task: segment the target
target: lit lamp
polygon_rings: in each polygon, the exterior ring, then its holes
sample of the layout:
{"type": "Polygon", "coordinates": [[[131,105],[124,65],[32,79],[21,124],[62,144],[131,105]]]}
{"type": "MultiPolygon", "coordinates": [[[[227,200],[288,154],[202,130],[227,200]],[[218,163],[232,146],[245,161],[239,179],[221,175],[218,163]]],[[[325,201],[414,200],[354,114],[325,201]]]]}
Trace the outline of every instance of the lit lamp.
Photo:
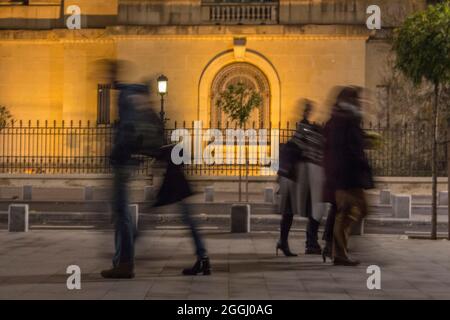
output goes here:
{"type": "Polygon", "coordinates": [[[160,94],[161,98],[161,109],[160,114],[161,120],[164,124],[165,123],[165,119],[164,102],[164,97],[167,93],[168,85],[168,79],[166,76],[162,75],[157,79],[158,87],[158,93],[160,94]]]}

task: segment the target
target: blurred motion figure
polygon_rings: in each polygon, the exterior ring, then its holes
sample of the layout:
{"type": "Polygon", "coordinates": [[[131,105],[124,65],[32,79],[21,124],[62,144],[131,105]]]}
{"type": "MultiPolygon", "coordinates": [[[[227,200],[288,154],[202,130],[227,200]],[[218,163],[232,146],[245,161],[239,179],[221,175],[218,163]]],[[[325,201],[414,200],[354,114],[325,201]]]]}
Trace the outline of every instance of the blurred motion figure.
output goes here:
{"type": "MultiPolygon", "coordinates": [[[[368,213],[368,208],[365,196],[364,189],[370,189],[374,187],[372,172],[364,150],[367,146],[366,137],[362,128],[362,119],[361,88],[353,87],[345,87],[340,92],[332,111],[332,115],[325,127],[325,136],[324,163],[326,179],[325,192],[325,200],[330,202],[335,211],[331,210],[328,219],[327,228],[329,233],[334,218],[332,258],[335,265],[354,266],[358,265],[360,261],[352,260],[348,254],[348,241],[353,227],[363,219],[368,213]]],[[[323,254],[324,262],[330,255],[330,251],[323,254]]]]}
{"type": "Polygon", "coordinates": [[[305,100],[303,117],[302,121],[298,124],[294,136],[280,149],[280,163],[279,178],[281,199],[280,210],[282,217],[280,224],[280,239],[277,245],[277,253],[279,249],[287,256],[297,256],[290,251],[288,243],[288,235],[293,222],[293,217],[296,212],[308,218],[307,230],[306,235],[305,254],[316,254],[320,255],[322,251],[318,241],[318,233],[320,222],[325,212],[325,205],[322,201],[323,175],[322,160],[323,137],[320,127],[309,120],[314,107],[313,103],[309,100],[305,100]]]}
{"type": "Polygon", "coordinates": [[[139,160],[133,157],[138,154],[151,156],[157,153],[163,142],[163,126],[158,116],[149,105],[149,87],[144,84],[128,84],[119,81],[119,75],[123,70],[125,61],[103,61],[104,67],[109,78],[114,84],[113,88],[120,91],[118,102],[119,116],[114,138],[114,143],[110,158],[114,175],[113,190],[113,218],[115,229],[115,254],[112,262],[113,268],[100,272],[103,278],[134,278],[134,242],[137,230],[129,211],[128,184],[132,170],[139,166],[139,160]]]}

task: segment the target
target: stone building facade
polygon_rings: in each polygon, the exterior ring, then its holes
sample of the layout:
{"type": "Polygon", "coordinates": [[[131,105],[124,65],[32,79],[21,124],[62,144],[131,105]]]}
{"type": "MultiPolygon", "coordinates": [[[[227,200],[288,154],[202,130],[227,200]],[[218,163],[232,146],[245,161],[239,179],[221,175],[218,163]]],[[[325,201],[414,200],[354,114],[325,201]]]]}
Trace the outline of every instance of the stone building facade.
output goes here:
{"type": "MultiPolygon", "coordinates": [[[[152,103],[159,108],[159,97],[156,92],[156,78],[163,73],[169,78],[169,93],[166,98],[167,117],[173,122],[201,120],[208,123],[224,120],[214,103],[220,89],[234,81],[246,81],[263,95],[264,104],[252,116],[252,121],[266,125],[297,121],[301,111],[299,107],[304,97],[316,101],[320,107],[314,115],[315,120],[325,120],[328,114],[328,95],[335,85],[357,85],[369,88],[375,97],[382,83],[384,66],[390,50],[389,39],[394,27],[400,24],[407,15],[426,6],[426,0],[334,0],[224,1],[178,0],[35,0],[22,1],[0,0],[0,104],[8,107],[16,120],[99,121],[100,103],[105,88],[94,67],[99,59],[121,59],[133,62],[127,71],[129,81],[150,80],[152,88],[152,103]],[[370,5],[377,5],[381,8],[382,30],[369,30],[366,25],[367,9],[370,5]],[[76,4],[81,10],[81,30],[68,30],[66,23],[71,14],[68,8],[76,4]]],[[[372,121],[380,110],[374,105],[368,115],[372,121]]],[[[115,112],[111,110],[109,122],[113,120],[115,112]]]]}

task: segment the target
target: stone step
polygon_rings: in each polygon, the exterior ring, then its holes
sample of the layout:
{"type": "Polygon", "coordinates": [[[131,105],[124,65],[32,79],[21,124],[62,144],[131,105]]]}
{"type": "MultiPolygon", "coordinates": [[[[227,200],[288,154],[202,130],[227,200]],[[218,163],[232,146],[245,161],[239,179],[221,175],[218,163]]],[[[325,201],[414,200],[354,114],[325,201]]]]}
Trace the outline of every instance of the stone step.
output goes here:
{"type": "MultiPolygon", "coordinates": [[[[426,214],[431,215],[432,211],[432,209],[431,205],[413,205],[412,208],[412,213],[413,215],[418,214],[426,214]]],[[[448,215],[448,206],[439,206],[438,205],[437,210],[438,215],[448,215]]]]}
{"type": "MultiPolygon", "coordinates": [[[[0,200],[6,200],[21,199],[31,192],[33,200],[48,201],[78,201],[85,200],[85,192],[89,192],[93,200],[106,201],[111,199],[113,192],[111,187],[100,186],[84,188],[85,187],[51,187],[33,186],[30,190],[28,186],[21,187],[17,186],[2,186],[0,189],[0,200]]],[[[229,191],[221,191],[219,186],[206,186],[195,190],[196,194],[201,198],[205,199],[205,190],[209,188],[213,190],[214,198],[224,200],[237,199],[238,195],[237,192],[229,191]]],[[[145,201],[146,188],[133,186],[129,190],[129,198],[133,201],[145,201]]],[[[412,194],[412,204],[431,204],[432,198],[431,194],[412,194]]],[[[264,199],[264,190],[259,190],[260,188],[249,189],[249,197],[253,200],[257,199],[261,201],[264,199]]],[[[366,197],[369,203],[376,204],[380,204],[380,192],[368,191],[366,197]]],[[[277,186],[270,186],[276,194],[277,186]]],[[[152,192],[158,192],[154,188],[152,192]]],[[[245,198],[245,191],[243,195],[245,198]]]]}
{"type": "MultiPolygon", "coordinates": [[[[30,213],[29,219],[30,229],[43,229],[59,230],[82,229],[113,229],[110,213],[81,212],[52,213],[48,212],[46,213],[30,213]]],[[[428,232],[431,225],[430,219],[419,218],[410,220],[406,219],[399,219],[374,215],[370,215],[365,221],[365,230],[370,233],[370,230],[377,233],[402,234],[407,231],[417,231],[428,232]]],[[[164,214],[140,214],[139,219],[139,228],[143,230],[164,227],[184,227],[182,216],[178,213],[166,213],[164,214]]],[[[211,227],[228,230],[230,226],[230,214],[195,214],[194,217],[202,227],[211,227]]],[[[280,216],[276,214],[251,214],[251,221],[252,230],[278,230],[280,220],[280,216]]],[[[303,230],[306,228],[307,218],[295,217],[294,228],[299,228],[303,230]]],[[[6,212],[0,212],[0,228],[5,229],[8,217],[6,212]]],[[[447,231],[447,221],[442,219],[438,221],[438,229],[442,232],[447,231]]],[[[325,221],[320,225],[323,227],[325,221]]]]}
{"type": "MultiPolygon", "coordinates": [[[[109,214],[112,206],[111,202],[105,201],[12,201],[3,201],[0,201],[0,211],[8,211],[9,205],[14,203],[19,204],[28,204],[30,212],[67,213],[75,212],[86,213],[105,213],[109,214]]],[[[190,207],[193,212],[212,214],[229,214],[231,207],[234,202],[215,202],[211,203],[199,202],[188,202],[190,207]]],[[[178,208],[177,204],[162,207],[154,208],[151,202],[135,202],[132,204],[138,204],[141,213],[162,214],[177,212],[178,208]]],[[[251,204],[253,214],[273,214],[278,212],[278,206],[274,204],[270,204],[262,202],[256,202],[251,204]]],[[[392,205],[370,205],[369,210],[372,215],[392,216],[392,205]]],[[[431,206],[427,205],[412,205],[412,215],[431,215],[431,206]]],[[[438,216],[448,216],[448,206],[438,206],[438,216]]]]}

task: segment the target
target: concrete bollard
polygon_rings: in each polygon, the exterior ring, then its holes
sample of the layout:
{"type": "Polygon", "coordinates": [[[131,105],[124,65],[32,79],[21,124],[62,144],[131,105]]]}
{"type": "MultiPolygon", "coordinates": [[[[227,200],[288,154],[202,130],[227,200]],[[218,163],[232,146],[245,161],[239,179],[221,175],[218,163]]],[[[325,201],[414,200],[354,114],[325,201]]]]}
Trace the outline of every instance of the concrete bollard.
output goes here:
{"type": "Polygon", "coordinates": [[[210,187],[205,187],[205,202],[214,202],[214,187],[212,186],[208,186],[210,187]]]}
{"type": "Polygon", "coordinates": [[[265,203],[269,203],[273,204],[275,201],[274,192],[273,188],[272,188],[269,187],[264,189],[264,201],[265,203]]]}
{"type": "Polygon", "coordinates": [[[84,200],[87,201],[93,201],[94,199],[94,187],[90,186],[86,186],[84,189],[84,200]]]}
{"type": "Polygon", "coordinates": [[[438,197],[438,205],[443,206],[447,206],[449,205],[448,200],[448,191],[440,191],[438,197]]]}
{"type": "Polygon", "coordinates": [[[155,194],[155,190],[154,186],[145,186],[144,189],[144,197],[145,201],[152,201],[154,200],[156,196],[155,194]]]}
{"type": "Polygon", "coordinates": [[[139,206],[136,204],[132,204],[134,205],[129,205],[129,212],[131,216],[133,225],[136,232],[138,231],[139,219],[139,206]]]}
{"type": "Polygon", "coordinates": [[[394,195],[392,199],[392,204],[393,214],[395,218],[410,219],[411,219],[412,208],[411,205],[411,195],[394,195]]]}
{"type": "Polygon", "coordinates": [[[28,232],[29,228],[29,206],[26,204],[10,204],[8,211],[8,232],[28,232]]]}
{"type": "Polygon", "coordinates": [[[381,190],[380,193],[380,204],[384,205],[388,205],[391,204],[391,194],[390,190],[381,190]]]}
{"type": "Polygon", "coordinates": [[[23,186],[22,199],[27,201],[28,200],[32,200],[32,186],[28,185],[24,185],[26,186],[23,186]]]}
{"type": "Polygon", "coordinates": [[[361,219],[357,224],[355,224],[351,232],[351,235],[361,236],[365,234],[364,233],[365,219],[361,219]]]}
{"type": "Polygon", "coordinates": [[[231,206],[231,233],[251,233],[250,220],[251,209],[250,205],[240,204],[236,204],[231,206]]]}

